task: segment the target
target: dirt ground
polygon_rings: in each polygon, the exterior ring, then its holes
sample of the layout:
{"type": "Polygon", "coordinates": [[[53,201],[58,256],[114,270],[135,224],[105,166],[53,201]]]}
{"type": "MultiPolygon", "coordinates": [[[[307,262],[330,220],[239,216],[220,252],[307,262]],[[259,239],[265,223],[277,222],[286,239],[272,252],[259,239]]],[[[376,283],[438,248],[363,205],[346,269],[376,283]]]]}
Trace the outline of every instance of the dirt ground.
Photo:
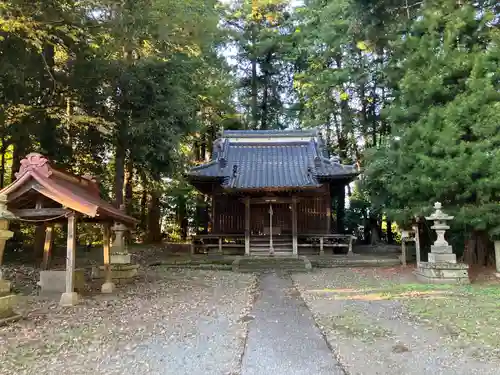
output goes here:
{"type": "Polygon", "coordinates": [[[103,374],[176,374],[231,374],[238,370],[244,343],[246,324],[242,319],[251,305],[255,276],[225,272],[194,270],[173,270],[160,267],[148,268],[133,285],[121,285],[113,295],[95,294],[84,296],[82,303],[74,307],[65,308],[58,306],[58,298],[45,299],[32,295],[22,296],[16,310],[24,316],[23,320],[0,328],[0,374],[47,374],[68,373],[73,375],[98,373],[103,374]]]}
{"type": "Polygon", "coordinates": [[[470,286],[426,285],[417,283],[410,268],[397,267],[393,268],[353,268],[316,270],[310,274],[297,274],[293,276],[294,282],[342,364],[346,367],[351,375],[356,374],[370,375],[375,374],[416,374],[497,374],[500,361],[500,288],[497,283],[487,280],[470,286]]]}

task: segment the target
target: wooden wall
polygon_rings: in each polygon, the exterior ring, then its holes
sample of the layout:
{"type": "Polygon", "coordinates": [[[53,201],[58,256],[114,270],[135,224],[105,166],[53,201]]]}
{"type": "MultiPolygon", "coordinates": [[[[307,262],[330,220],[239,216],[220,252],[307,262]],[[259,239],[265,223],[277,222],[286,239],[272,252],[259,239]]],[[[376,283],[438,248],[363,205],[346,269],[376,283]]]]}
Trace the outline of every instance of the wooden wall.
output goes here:
{"type": "Polygon", "coordinates": [[[215,195],[213,198],[212,232],[215,233],[238,234],[244,234],[245,228],[245,206],[240,196],[226,195],[215,195]]]}
{"type": "Polygon", "coordinates": [[[309,233],[312,234],[328,233],[330,217],[329,212],[329,207],[331,199],[328,194],[309,197],[301,197],[298,202],[297,207],[297,227],[298,233],[305,234],[309,233]]]}
{"type": "MultiPolygon", "coordinates": [[[[313,234],[328,233],[330,226],[330,222],[331,198],[328,189],[322,191],[306,194],[296,195],[298,199],[297,206],[297,227],[298,233],[305,234],[309,233],[313,234]]],[[[213,195],[212,233],[216,233],[239,234],[243,235],[245,231],[245,206],[242,196],[222,194],[213,195]]],[[[253,235],[258,235],[263,233],[265,227],[269,227],[269,204],[264,204],[251,204],[250,223],[250,230],[253,235]]],[[[292,234],[292,218],[291,203],[273,203],[273,227],[280,227],[283,234],[292,234]]]]}

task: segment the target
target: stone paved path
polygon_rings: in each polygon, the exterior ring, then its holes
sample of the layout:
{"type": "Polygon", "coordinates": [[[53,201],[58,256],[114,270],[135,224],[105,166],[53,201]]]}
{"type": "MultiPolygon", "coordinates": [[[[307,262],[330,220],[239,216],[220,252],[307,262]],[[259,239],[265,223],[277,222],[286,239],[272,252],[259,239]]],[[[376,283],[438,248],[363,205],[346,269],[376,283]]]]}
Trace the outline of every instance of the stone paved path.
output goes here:
{"type": "Polygon", "coordinates": [[[250,323],[248,335],[242,365],[241,375],[264,375],[268,374],[277,375],[343,375],[344,372],[334,357],[322,335],[316,326],[312,315],[295,289],[289,276],[269,273],[261,275],[259,296],[250,315],[254,318],[250,323]]]}

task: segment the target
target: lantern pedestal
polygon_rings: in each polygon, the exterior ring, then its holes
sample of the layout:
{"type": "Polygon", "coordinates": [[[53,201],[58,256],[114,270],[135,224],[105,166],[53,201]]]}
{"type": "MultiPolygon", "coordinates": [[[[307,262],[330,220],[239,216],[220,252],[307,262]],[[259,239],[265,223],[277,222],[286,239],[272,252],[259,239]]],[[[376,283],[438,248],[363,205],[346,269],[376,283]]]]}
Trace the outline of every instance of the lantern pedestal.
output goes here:
{"type": "Polygon", "coordinates": [[[435,211],[430,217],[426,217],[427,220],[433,220],[434,224],[431,228],[435,230],[437,237],[436,241],[431,247],[431,251],[428,255],[428,262],[418,262],[415,274],[418,280],[425,283],[442,284],[470,284],[468,273],[468,265],[463,263],[457,263],[456,256],[453,252],[452,246],[448,244],[445,238],[445,231],[450,228],[445,222],[453,219],[453,216],[450,216],[441,211],[441,204],[437,201],[434,206],[435,211]]]}

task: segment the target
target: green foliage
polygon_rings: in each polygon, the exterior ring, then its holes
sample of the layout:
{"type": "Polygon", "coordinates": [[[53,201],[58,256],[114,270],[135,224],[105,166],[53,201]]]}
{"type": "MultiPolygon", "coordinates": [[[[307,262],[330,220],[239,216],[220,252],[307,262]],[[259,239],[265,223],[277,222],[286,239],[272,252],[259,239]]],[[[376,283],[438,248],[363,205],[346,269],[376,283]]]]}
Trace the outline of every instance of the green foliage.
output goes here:
{"type": "Polygon", "coordinates": [[[408,220],[414,215],[423,215],[436,200],[442,202],[446,210],[455,215],[455,224],[469,230],[498,232],[500,221],[500,171],[496,166],[500,162],[499,49],[500,40],[493,7],[467,4],[457,7],[456,1],[442,1],[426,4],[397,49],[398,60],[393,65],[398,65],[402,75],[396,86],[395,98],[387,115],[393,129],[389,142],[366,154],[369,161],[366,172],[369,178],[373,195],[384,194],[391,212],[401,220],[408,220]]]}
{"type": "Polygon", "coordinates": [[[289,116],[290,95],[293,95],[292,88],[292,66],[289,61],[289,56],[293,47],[290,43],[290,36],[293,31],[293,26],[290,22],[289,1],[285,0],[238,0],[232,2],[223,8],[223,15],[224,25],[229,37],[228,47],[236,52],[233,57],[235,61],[234,69],[239,80],[239,87],[235,93],[243,113],[246,127],[257,129],[280,128],[287,128],[292,121],[289,116]]]}

